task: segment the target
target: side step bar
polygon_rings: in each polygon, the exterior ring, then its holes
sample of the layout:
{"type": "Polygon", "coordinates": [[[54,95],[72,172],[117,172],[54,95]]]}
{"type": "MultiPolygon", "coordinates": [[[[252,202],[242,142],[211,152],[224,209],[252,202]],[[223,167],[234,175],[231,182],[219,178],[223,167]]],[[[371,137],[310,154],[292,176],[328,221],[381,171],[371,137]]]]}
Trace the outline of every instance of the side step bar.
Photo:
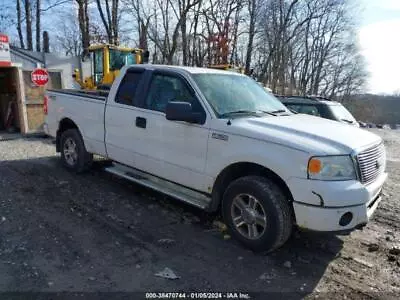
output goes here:
{"type": "Polygon", "coordinates": [[[203,194],[170,182],[149,174],[140,171],[136,169],[125,166],[117,163],[112,163],[114,164],[110,167],[105,168],[105,171],[139,184],[147,187],[192,205],[202,209],[207,209],[212,199],[204,194],[203,194]]]}

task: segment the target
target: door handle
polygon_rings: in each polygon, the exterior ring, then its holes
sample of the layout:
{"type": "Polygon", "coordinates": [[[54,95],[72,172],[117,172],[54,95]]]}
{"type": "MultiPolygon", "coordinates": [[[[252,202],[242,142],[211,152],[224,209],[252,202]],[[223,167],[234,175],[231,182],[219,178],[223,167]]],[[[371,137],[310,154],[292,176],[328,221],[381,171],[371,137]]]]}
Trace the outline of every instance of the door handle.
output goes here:
{"type": "Polygon", "coordinates": [[[136,117],[136,127],[142,128],[146,128],[146,124],[147,122],[145,118],[141,117],[136,117]]]}

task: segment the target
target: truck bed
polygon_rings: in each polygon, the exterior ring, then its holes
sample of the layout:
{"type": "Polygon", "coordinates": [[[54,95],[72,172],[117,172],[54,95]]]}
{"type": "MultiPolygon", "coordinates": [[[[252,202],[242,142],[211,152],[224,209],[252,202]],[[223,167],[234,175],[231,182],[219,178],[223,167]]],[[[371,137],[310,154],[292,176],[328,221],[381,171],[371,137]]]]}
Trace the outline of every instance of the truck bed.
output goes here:
{"type": "Polygon", "coordinates": [[[47,91],[54,92],[61,94],[76,96],[83,97],[88,97],[99,100],[105,101],[108,96],[109,92],[110,91],[104,90],[86,90],[66,89],[50,89],[47,91]]]}
{"type": "Polygon", "coordinates": [[[72,120],[79,129],[82,136],[85,142],[85,146],[89,152],[105,156],[106,155],[104,140],[104,113],[108,91],[96,91],[65,89],[59,90],[47,90],[48,100],[48,112],[47,121],[50,135],[55,136],[57,128],[66,120],[72,120]]]}

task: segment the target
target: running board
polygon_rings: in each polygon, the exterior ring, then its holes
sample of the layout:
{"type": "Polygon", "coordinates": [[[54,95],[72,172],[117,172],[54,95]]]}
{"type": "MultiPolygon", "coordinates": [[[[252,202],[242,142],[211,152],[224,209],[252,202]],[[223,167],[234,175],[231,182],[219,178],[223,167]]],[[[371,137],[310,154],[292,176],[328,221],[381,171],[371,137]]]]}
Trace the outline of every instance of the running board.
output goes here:
{"type": "Polygon", "coordinates": [[[136,169],[125,166],[117,163],[113,163],[113,166],[105,168],[105,171],[118,176],[147,187],[192,205],[202,209],[207,209],[212,199],[204,194],[203,194],[170,182],[149,174],[140,171],[136,169]]]}

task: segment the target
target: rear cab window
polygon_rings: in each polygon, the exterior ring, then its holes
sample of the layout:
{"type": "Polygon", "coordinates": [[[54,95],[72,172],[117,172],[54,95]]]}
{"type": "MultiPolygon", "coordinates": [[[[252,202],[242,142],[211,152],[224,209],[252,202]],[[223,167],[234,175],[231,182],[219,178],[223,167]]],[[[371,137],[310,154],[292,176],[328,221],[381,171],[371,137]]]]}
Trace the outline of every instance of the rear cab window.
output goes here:
{"type": "Polygon", "coordinates": [[[137,106],[137,100],[138,102],[137,95],[139,89],[138,88],[142,82],[144,78],[144,74],[145,74],[144,70],[129,70],[125,75],[120,84],[115,98],[115,102],[118,103],[131,106],[137,106]]]}

